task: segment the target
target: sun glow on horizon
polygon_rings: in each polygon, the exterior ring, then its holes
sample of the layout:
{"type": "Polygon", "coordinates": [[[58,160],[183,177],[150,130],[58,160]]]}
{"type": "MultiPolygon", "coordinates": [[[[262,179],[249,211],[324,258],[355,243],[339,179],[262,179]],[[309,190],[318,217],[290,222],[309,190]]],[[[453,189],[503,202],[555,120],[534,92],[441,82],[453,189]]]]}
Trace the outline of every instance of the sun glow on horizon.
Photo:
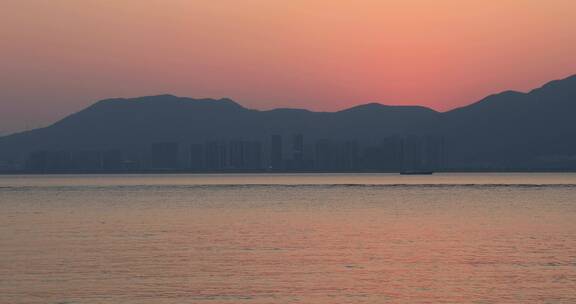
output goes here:
{"type": "Polygon", "coordinates": [[[4,42],[0,55],[3,72],[0,88],[0,112],[6,113],[0,129],[22,129],[22,121],[47,122],[79,109],[96,100],[117,96],[128,97],[166,93],[194,97],[230,97],[248,107],[263,109],[278,107],[303,107],[315,110],[334,110],[374,101],[389,104],[416,104],[444,110],[475,102],[486,95],[510,89],[527,90],[548,81],[576,74],[576,62],[572,59],[576,49],[576,2],[564,0],[538,1],[503,0],[498,2],[442,0],[335,1],[321,0],[270,1],[266,0],[152,0],[144,2],[138,0],[32,1],[7,0],[2,3],[0,36],[4,42]]]}

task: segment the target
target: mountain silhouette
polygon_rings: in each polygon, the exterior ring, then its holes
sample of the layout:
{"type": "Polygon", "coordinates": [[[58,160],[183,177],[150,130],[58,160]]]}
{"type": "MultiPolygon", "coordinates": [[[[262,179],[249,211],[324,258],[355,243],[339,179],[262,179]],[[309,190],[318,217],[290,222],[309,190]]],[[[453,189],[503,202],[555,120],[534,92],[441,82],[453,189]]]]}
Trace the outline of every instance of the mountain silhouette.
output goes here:
{"type": "Polygon", "coordinates": [[[460,166],[468,166],[472,167],[488,163],[500,166],[525,167],[542,165],[548,160],[547,165],[558,166],[575,166],[570,159],[576,156],[576,123],[574,119],[576,112],[576,75],[562,80],[554,81],[527,93],[508,91],[487,97],[477,103],[441,114],[441,125],[438,132],[446,135],[452,160],[460,166]],[[555,165],[553,159],[558,159],[555,165]]]}
{"type": "Polygon", "coordinates": [[[265,111],[249,109],[229,99],[196,99],[164,95],[126,99],[122,98],[102,100],[47,127],[10,135],[0,138],[0,160],[22,162],[31,152],[41,150],[67,150],[118,149],[134,151],[146,149],[154,142],[177,142],[185,145],[212,140],[228,140],[241,139],[266,141],[272,134],[305,134],[308,141],[322,138],[365,141],[379,141],[390,136],[421,135],[435,134],[445,138],[448,167],[454,168],[511,168],[576,168],[576,75],[565,79],[554,81],[527,93],[508,91],[489,96],[468,106],[441,113],[425,107],[413,106],[388,106],[375,103],[366,104],[335,112],[315,112],[302,109],[277,109],[265,111]]]}

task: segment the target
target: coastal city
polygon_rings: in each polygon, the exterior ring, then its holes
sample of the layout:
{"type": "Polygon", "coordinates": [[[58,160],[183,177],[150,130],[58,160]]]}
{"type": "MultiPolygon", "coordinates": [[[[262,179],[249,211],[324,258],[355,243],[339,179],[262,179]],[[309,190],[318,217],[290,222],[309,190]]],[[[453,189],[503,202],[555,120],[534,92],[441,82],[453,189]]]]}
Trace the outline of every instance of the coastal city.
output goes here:
{"type": "Polygon", "coordinates": [[[285,135],[273,134],[266,140],[211,140],[200,143],[157,142],[139,150],[110,149],[106,150],[44,150],[31,152],[19,169],[30,172],[139,172],[143,171],[162,172],[310,172],[382,172],[433,171],[441,169],[444,163],[445,147],[443,138],[438,136],[394,136],[385,138],[378,142],[370,143],[353,140],[318,139],[313,141],[307,141],[303,133],[285,135]]]}

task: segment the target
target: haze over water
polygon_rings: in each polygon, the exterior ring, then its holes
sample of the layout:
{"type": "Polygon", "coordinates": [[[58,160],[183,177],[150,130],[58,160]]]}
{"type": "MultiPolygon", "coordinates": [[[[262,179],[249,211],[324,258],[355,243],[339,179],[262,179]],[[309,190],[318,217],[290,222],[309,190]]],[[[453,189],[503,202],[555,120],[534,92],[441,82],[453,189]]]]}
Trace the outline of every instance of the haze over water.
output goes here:
{"type": "Polygon", "coordinates": [[[396,303],[576,303],[576,174],[440,174],[432,176],[405,176],[381,174],[261,175],[0,176],[0,303],[396,303]]]}

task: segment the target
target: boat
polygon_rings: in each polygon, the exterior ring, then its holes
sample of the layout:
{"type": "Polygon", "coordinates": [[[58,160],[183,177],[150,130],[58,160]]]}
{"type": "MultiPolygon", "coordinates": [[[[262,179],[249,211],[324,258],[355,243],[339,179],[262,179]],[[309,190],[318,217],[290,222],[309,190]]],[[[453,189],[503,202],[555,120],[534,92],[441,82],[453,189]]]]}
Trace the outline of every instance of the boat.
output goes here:
{"type": "Polygon", "coordinates": [[[431,175],[435,173],[432,171],[424,171],[414,170],[411,170],[407,171],[403,171],[399,173],[402,175],[431,175]]]}

